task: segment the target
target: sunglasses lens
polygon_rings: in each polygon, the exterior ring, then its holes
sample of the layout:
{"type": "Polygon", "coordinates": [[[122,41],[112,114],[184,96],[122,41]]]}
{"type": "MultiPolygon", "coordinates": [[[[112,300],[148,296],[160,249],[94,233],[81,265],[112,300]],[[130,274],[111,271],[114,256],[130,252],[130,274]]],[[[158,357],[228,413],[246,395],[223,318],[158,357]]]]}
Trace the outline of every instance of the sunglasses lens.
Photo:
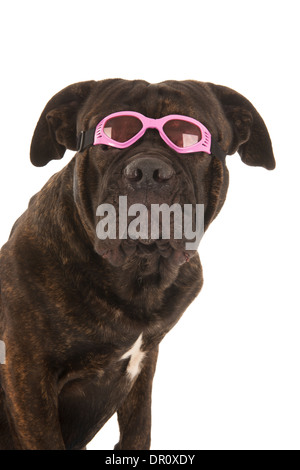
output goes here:
{"type": "Polygon", "coordinates": [[[142,129],[142,125],[141,121],[137,118],[132,116],[117,116],[119,117],[114,117],[110,119],[106,122],[103,130],[107,137],[108,137],[115,141],[122,143],[126,142],[132,138],[142,129]]]}
{"type": "Polygon", "coordinates": [[[194,145],[201,141],[202,136],[200,128],[194,124],[183,120],[173,120],[167,121],[163,128],[165,133],[172,143],[181,148],[186,148],[194,145]]]}

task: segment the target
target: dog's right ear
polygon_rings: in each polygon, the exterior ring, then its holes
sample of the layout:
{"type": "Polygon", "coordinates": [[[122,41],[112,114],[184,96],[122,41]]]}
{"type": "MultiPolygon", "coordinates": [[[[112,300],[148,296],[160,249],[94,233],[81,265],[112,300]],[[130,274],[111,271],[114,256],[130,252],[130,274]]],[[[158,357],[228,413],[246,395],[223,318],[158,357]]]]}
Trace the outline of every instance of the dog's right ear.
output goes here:
{"type": "Polygon", "coordinates": [[[76,124],[78,111],[84,103],[97,83],[96,81],[87,81],[85,82],[76,83],[65,88],[55,95],[47,104],[42,113],[38,122],[31,142],[30,157],[32,163],[36,166],[43,166],[53,159],[61,159],[67,149],[76,150],[76,124]]]}
{"type": "Polygon", "coordinates": [[[262,118],[250,101],[236,91],[226,87],[209,83],[208,85],[215,94],[218,99],[231,126],[233,133],[233,139],[231,147],[228,154],[232,154],[238,152],[243,162],[251,166],[260,166],[270,170],[275,169],[275,161],[270,137],[266,126],[262,118]]]}

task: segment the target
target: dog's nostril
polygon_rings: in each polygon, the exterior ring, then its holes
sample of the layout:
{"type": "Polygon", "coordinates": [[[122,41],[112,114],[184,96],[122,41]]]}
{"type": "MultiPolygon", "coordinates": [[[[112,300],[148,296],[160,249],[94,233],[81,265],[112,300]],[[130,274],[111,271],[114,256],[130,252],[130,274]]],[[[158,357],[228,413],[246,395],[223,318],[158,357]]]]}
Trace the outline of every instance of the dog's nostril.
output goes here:
{"type": "Polygon", "coordinates": [[[165,172],[165,173],[159,169],[156,169],[153,174],[153,180],[159,183],[162,183],[169,180],[173,175],[173,172],[169,171],[170,172],[165,172]]]}
{"type": "Polygon", "coordinates": [[[159,171],[160,170],[156,169],[153,174],[153,177],[154,181],[159,182],[161,181],[161,179],[159,175],[159,171]]]}
{"type": "Polygon", "coordinates": [[[169,181],[174,175],[174,170],[170,166],[167,166],[159,168],[153,171],[153,179],[158,183],[162,183],[165,181],[169,181]]]}
{"type": "Polygon", "coordinates": [[[131,169],[131,171],[126,171],[126,169],[125,169],[124,173],[127,179],[133,182],[138,182],[143,179],[143,174],[142,170],[138,168],[133,168],[135,169],[131,169]]]}

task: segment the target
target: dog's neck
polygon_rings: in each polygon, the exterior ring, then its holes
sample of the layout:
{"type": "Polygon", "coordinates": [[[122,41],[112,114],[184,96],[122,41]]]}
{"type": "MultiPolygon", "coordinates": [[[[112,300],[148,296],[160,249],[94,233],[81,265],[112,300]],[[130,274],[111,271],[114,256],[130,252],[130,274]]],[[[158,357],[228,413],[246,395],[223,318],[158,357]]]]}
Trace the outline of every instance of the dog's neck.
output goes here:
{"type": "Polygon", "coordinates": [[[179,274],[180,266],[169,263],[163,258],[156,253],[150,257],[142,258],[138,256],[129,257],[123,265],[117,268],[111,266],[106,262],[105,268],[112,278],[111,287],[115,295],[127,303],[134,305],[140,310],[144,310],[146,305],[149,312],[159,307],[163,302],[166,290],[173,284],[179,274]]]}

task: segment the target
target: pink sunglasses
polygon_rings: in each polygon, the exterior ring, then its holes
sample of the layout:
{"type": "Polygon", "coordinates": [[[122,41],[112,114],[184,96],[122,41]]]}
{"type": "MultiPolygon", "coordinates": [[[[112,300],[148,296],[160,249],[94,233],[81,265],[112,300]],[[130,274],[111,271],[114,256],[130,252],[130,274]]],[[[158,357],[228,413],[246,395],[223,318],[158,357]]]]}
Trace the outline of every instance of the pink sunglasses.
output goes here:
{"type": "Polygon", "coordinates": [[[203,152],[214,155],[224,161],[226,154],[219,146],[205,126],[201,123],[193,118],[181,115],[170,115],[157,119],[148,118],[138,112],[126,111],[121,111],[109,115],[99,122],[96,127],[87,131],[82,131],[78,139],[77,152],[82,151],[89,146],[102,144],[121,149],[127,148],[133,144],[143,136],[147,129],[157,129],[161,137],[169,147],[179,153],[203,152]]]}

